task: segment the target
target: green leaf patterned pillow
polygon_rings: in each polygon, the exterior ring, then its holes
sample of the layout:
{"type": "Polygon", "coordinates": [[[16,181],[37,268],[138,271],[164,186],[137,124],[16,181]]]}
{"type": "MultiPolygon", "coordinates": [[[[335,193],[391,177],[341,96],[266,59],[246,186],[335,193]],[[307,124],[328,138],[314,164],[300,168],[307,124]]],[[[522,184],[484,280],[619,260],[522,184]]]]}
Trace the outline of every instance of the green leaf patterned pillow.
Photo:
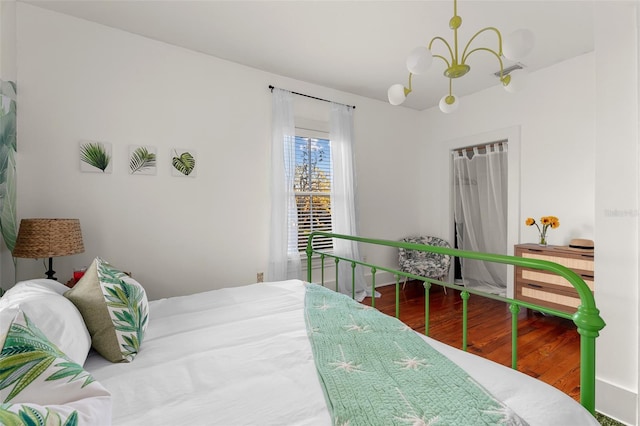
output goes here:
{"type": "Polygon", "coordinates": [[[0,352],[0,425],[43,425],[56,424],[65,425],[88,424],[109,424],[111,419],[111,400],[109,392],[78,364],[72,361],[40,331],[24,312],[20,311],[15,316],[8,328],[0,352]]]}
{"type": "Polygon", "coordinates": [[[51,425],[74,426],[79,425],[77,409],[70,412],[68,407],[44,407],[37,404],[0,404],[0,425],[7,426],[15,426],[36,425],[40,426],[51,425]]]}
{"type": "Polygon", "coordinates": [[[78,308],[83,317],[92,339],[92,345],[97,352],[111,362],[131,362],[139,351],[148,322],[148,300],[143,287],[136,281],[123,272],[114,268],[107,262],[97,256],[78,283],[64,295],[78,308]]]}

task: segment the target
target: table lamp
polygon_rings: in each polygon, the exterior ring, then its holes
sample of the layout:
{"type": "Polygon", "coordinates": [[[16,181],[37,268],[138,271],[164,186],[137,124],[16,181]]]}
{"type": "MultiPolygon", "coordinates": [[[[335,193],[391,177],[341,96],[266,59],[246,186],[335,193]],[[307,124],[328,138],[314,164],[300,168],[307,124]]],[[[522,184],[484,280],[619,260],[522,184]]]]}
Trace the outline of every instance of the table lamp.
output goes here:
{"type": "Polygon", "coordinates": [[[81,230],[79,219],[46,219],[34,218],[21,220],[16,242],[13,252],[13,257],[24,258],[49,258],[48,270],[46,272],[47,278],[55,280],[52,264],[52,258],[55,257],[71,255],[84,252],[84,249],[81,230]]]}

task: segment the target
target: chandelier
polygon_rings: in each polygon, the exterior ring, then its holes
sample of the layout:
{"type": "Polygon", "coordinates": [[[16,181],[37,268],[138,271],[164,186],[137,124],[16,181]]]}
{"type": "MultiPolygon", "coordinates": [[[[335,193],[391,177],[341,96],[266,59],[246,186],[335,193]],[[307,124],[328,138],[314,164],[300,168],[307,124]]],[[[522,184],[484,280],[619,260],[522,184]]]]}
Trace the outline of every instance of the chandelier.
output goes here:
{"type": "MultiPolygon", "coordinates": [[[[433,37],[427,47],[419,46],[411,52],[406,61],[409,72],[407,88],[402,84],[394,84],[388,90],[388,100],[393,105],[399,105],[403,103],[408,95],[412,90],[412,79],[413,75],[425,74],[431,65],[434,57],[441,59],[447,65],[443,75],[449,79],[449,93],[441,98],[439,105],[442,112],[447,113],[455,111],[459,105],[458,97],[452,92],[453,79],[459,78],[467,74],[472,68],[466,63],[470,56],[478,51],[486,52],[495,56],[499,63],[500,68],[496,75],[506,90],[511,92],[515,91],[515,87],[510,70],[504,70],[503,58],[514,61],[518,61],[529,53],[533,46],[534,39],[531,31],[523,29],[517,30],[506,37],[503,44],[503,38],[499,30],[494,27],[486,27],[476,32],[465,45],[461,55],[459,51],[458,32],[463,20],[457,13],[457,0],[454,0],[454,13],[449,22],[449,26],[453,31],[453,46],[442,37],[438,36],[433,37]],[[471,47],[474,41],[481,33],[492,32],[497,36],[497,49],[487,47],[471,47]],[[446,49],[444,54],[432,54],[432,47],[437,41],[446,49]]],[[[522,66],[516,66],[517,70],[522,66]]]]}

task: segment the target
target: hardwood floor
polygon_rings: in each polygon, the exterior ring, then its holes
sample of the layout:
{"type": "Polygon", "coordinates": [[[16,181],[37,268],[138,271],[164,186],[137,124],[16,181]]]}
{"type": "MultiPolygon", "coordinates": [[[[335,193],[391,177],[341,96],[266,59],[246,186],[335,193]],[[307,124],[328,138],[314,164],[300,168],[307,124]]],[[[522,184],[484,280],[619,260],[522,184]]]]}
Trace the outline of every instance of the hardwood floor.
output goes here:
{"type": "MultiPolygon", "coordinates": [[[[579,363],[580,339],[572,321],[552,316],[546,316],[534,311],[522,309],[518,316],[518,370],[554,386],[579,401],[580,390],[579,363]]],[[[468,302],[468,351],[507,366],[511,366],[511,313],[507,305],[501,302],[472,295],[468,302]]],[[[447,290],[446,296],[440,286],[434,286],[430,292],[430,336],[449,345],[460,348],[462,343],[462,302],[459,291],[447,290]]],[[[415,330],[424,333],[424,290],[420,281],[409,281],[400,294],[400,319],[415,330]]],[[[395,286],[386,286],[378,289],[382,296],[375,301],[375,307],[381,311],[390,315],[395,315],[395,286]]],[[[372,299],[366,298],[363,303],[370,305],[372,299]]]]}

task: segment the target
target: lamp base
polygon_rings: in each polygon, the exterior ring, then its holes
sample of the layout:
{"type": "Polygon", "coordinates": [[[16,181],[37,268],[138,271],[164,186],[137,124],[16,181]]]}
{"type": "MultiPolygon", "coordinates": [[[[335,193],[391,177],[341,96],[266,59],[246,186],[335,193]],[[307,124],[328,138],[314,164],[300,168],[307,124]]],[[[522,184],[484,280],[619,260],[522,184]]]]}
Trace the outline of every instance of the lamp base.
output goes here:
{"type": "Polygon", "coordinates": [[[55,278],[55,272],[52,267],[52,259],[50,256],[49,261],[49,268],[46,272],[46,275],[48,279],[57,280],[57,278],[55,278]]]}

